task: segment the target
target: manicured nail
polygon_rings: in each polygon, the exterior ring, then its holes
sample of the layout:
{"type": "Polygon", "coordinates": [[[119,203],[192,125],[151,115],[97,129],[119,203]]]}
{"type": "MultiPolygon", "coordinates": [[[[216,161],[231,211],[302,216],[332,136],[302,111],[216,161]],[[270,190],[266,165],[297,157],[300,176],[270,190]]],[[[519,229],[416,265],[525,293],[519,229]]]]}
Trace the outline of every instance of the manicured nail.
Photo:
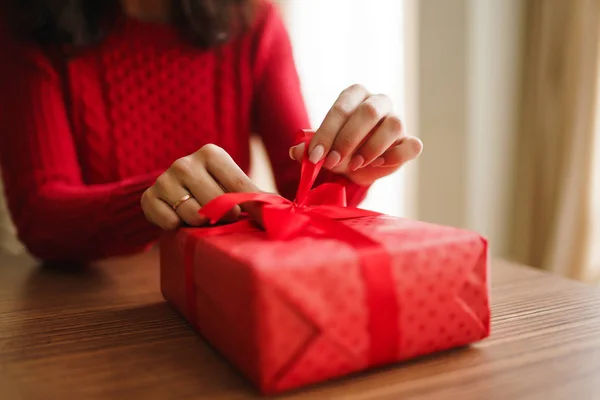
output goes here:
{"type": "Polygon", "coordinates": [[[318,163],[322,158],[324,154],[324,146],[320,144],[319,144],[311,151],[309,157],[309,161],[314,164],[318,163]]]}
{"type": "Polygon", "coordinates": [[[305,144],[303,143],[300,144],[292,147],[291,147],[289,151],[290,158],[294,160],[299,161],[302,159],[304,151],[305,144]],[[295,156],[295,153],[299,153],[300,155],[298,160],[295,156]]]}
{"type": "Polygon", "coordinates": [[[354,155],[347,167],[352,171],[355,171],[360,168],[363,164],[365,160],[364,159],[361,155],[354,155]]]}
{"type": "Polygon", "coordinates": [[[336,151],[332,150],[327,156],[325,161],[322,167],[329,170],[335,167],[339,163],[341,159],[341,155],[336,151]]]}
{"type": "Polygon", "coordinates": [[[383,157],[379,157],[373,161],[370,165],[372,167],[378,167],[382,166],[385,162],[385,159],[383,157]]]}

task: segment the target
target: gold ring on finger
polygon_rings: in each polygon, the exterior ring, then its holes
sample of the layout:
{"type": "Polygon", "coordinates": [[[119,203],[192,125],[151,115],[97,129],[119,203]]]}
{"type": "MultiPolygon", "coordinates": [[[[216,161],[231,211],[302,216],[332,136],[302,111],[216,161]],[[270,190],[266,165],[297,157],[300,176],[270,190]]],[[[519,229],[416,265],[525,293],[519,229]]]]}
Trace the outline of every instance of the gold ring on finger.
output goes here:
{"type": "Polygon", "coordinates": [[[182,205],[183,203],[192,198],[191,194],[187,194],[184,196],[175,203],[172,206],[173,210],[176,211],[178,207],[182,205]]]}

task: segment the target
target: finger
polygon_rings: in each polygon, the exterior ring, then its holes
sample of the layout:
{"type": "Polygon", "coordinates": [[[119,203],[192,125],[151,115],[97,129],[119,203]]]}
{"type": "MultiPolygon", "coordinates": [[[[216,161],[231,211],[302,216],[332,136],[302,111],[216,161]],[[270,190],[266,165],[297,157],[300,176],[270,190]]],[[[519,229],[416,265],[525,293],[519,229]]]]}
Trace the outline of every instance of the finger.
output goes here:
{"type": "Polygon", "coordinates": [[[402,122],[396,115],[388,115],[383,121],[374,131],[370,137],[362,144],[359,150],[355,155],[359,154],[364,160],[361,167],[364,167],[372,163],[375,159],[383,154],[396,143],[400,143],[403,133],[402,122]]]}
{"type": "Polygon", "coordinates": [[[190,191],[182,181],[174,173],[169,171],[160,176],[155,183],[154,187],[159,198],[165,202],[171,209],[179,201],[188,195],[193,195],[178,206],[176,210],[172,210],[187,224],[191,226],[201,226],[207,223],[207,219],[197,214],[201,206],[196,197],[196,194],[190,191]]]}
{"type": "MultiPolygon", "coordinates": [[[[224,150],[213,153],[206,161],[206,167],[207,171],[223,188],[226,192],[235,193],[262,192],[250,179],[228,154],[224,150]]],[[[261,215],[260,206],[253,204],[244,204],[242,208],[250,214],[255,219],[259,220],[261,215]]]]}
{"type": "MultiPolygon", "coordinates": [[[[201,206],[205,205],[226,192],[224,189],[206,169],[203,168],[198,170],[195,174],[189,176],[184,180],[184,184],[196,198],[201,206]]],[[[223,217],[223,221],[229,222],[237,220],[241,211],[241,210],[237,205],[223,217]]],[[[197,215],[199,210],[193,210],[197,215]]],[[[204,219],[206,217],[200,217],[204,219]]]]}
{"type": "Polygon", "coordinates": [[[142,196],[141,200],[143,212],[148,220],[162,229],[170,231],[175,229],[181,225],[181,218],[161,199],[157,195],[154,187],[150,187],[142,196]]]}
{"type": "Polygon", "coordinates": [[[331,147],[338,133],[346,123],[350,117],[361,103],[367,98],[368,94],[367,90],[363,87],[359,85],[353,85],[342,92],[329,111],[323,121],[321,125],[317,130],[309,145],[309,160],[314,163],[318,162],[326,155],[328,156],[324,165],[329,170],[339,163],[341,156],[338,152],[330,152],[331,147]]]}
{"type": "Polygon", "coordinates": [[[421,140],[415,137],[406,137],[397,145],[389,149],[381,156],[371,163],[370,167],[398,167],[418,157],[422,151],[423,147],[421,140]]]}
{"type": "Polygon", "coordinates": [[[372,95],[361,104],[336,136],[332,146],[332,150],[340,154],[341,158],[339,163],[342,164],[348,162],[348,167],[351,171],[355,171],[362,166],[365,160],[361,154],[354,154],[364,140],[392,110],[392,105],[390,100],[387,96],[381,95],[372,95]]]}
{"type": "Polygon", "coordinates": [[[206,160],[206,168],[209,174],[214,177],[217,182],[222,185],[226,192],[232,193],[243,192],[261,192],[258,188],[243,171],[225,151],[222,151],[206,160]]]}

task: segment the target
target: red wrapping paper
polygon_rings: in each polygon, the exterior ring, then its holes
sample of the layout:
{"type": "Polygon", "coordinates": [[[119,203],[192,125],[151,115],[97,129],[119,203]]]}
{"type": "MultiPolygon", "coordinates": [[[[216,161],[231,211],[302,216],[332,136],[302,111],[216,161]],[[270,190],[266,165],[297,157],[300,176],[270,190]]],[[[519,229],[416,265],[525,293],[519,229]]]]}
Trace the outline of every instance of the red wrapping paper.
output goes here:
{"type": "MultiPolygon", "coordinates": [[[[201,212],[216,220],[235,204],[251,201],[263,202],[264,231],[248,220],[229,225],[206,228],[186,228],[164,236],[161,243],[161,287],[163,295],[186,320],[265,394],[273,394],[366,369],[469,344],[487,337],[490,332],[490,321],[487,241],[475,232],[382,215],[345,206],[343,189],[326,184],[309,191],[320,167],[304,162],[299,193],[294,203],[274,195],[260,194],[227,194],[205,206],[201,212]]],[[[307,141],[310,137],[304,134],[300,139],[307,141]]]]}

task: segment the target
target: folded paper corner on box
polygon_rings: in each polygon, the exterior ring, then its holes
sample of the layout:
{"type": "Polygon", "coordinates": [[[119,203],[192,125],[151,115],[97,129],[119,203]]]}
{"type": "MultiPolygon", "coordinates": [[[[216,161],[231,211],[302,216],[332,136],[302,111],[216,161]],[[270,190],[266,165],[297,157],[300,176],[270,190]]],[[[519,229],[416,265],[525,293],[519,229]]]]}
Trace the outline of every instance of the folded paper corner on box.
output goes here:
{"type": "MultiPolygon", "coordinates": [[[[306,287],[306,291],[299,290],[294,293],[290,290],[290,286],[286,280],[278,282],[270,276],[262,276],[266,279],[273,294],[286,306],[287,310],[295,315],[313,330],[313,334],[305,339],[302,343],[271,376],[268,385],[278,392],[282,387],[287,387],[294,378],[292,377],[299,368],[298,364],[302,363],[308,358],[315,357],[311,354],[322,352],[325,345],[327,351],[338,359],[343,359],[347,365],[360,365],[361,361],[357,354],[345,344],[336,331],[331,328],[331,323],[335,318],[334,313],[331,309],[331,305],[320,301],[306,302],[311,297],[315,298],[315,286],[306,287]]],[[[294,281],[294,286],[298,288],[298,281],[294,281]]]]}

